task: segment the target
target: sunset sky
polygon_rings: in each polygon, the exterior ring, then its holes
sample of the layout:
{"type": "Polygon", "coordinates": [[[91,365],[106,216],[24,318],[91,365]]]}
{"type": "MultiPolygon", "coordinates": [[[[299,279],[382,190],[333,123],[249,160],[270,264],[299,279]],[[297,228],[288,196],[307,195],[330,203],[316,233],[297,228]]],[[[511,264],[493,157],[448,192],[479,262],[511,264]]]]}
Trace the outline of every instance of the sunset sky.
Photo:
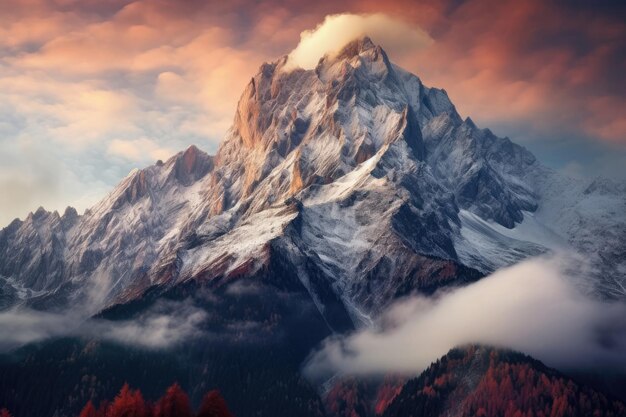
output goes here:
{"type": "Polygon", "coordinates": [[[425,84],[445,89],[463,117],[470,116],[475,122],[528,147],[545,163],[574,175],[626,178],[626,1],[479,1],[475,0],[377,1],[322,0],[305,1],[95,0],[0,0],[0,227],[40,206],[61,211],[68,203],[82,210],[102,197],[133,168],[145,166],[194,144],[212,154],[230,125],[239,95],[260,64],[294,51],[302,65],[316,61],[322,53],[348,37],[368,34],[387,51],[393,61],[421,77],[425,84]]]}

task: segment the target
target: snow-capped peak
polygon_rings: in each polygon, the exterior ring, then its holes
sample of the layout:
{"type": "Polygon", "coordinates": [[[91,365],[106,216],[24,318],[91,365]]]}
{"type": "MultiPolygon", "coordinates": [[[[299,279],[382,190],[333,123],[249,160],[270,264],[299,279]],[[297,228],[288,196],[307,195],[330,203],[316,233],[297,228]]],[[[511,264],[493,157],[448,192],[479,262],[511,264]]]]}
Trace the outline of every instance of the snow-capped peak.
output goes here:
{"type": "Polygon", "coordinates": [[[193,146],[166,161],[130,174],[105,198],[80,217],[69,211],[62,217],[37,213],[0,231],[0,285],[10,306],[18,302],[62,306],[87,297],[94,309],[139,297],[149,287],[166,288],[191,280],[219,286],[239,278],[282,279],[281,285],[307,291],[321,311],[342,311],[356,322],[365,322],[394,298],[414,291],[431,292],[440,287],[471,281],[495,268],[548,249],[536,236],[550,236],[549,242],[562,241],[611,261],[604,273],[615,277],[625,261],[616,255],[625,245],[624,216],[603,216],[602,230],[613,224],[617,249],[601,247],[586,231],[597,231],[588,217],[572,214],[568,207],[553,200],[570,192],[582,201],[600,199],[618,211],[623,205],[623,190],[598,182],[578,191],[557,174],[540,165],[528,150],[477,126],[470,118],[461,119],[445,90],[426,87],[418,77],[392,64],[384,50],[365,37],[346,44],[337,54],[322,57],[315,69],[284,70],[287,58],[263,64],[246,87],[238,103],[232,127],[214,157],[193,146]]]}

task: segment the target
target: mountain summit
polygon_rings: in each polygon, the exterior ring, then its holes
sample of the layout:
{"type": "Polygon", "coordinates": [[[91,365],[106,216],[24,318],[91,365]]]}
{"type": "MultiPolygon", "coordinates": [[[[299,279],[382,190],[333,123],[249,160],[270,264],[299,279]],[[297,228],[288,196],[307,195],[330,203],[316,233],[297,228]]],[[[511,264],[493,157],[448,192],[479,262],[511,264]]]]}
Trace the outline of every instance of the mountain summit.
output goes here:
{"type": "Polygon", "coordinates": [[[626,239],[624,187],[593,187],[590,182],[569,179],[541,165],[529,151],[460,116],[444,90],[426,87],[419,78],[391,63],[385,51],[366,37],[349,43],[335,55],[323,57],[314,70],[287,69],[287,57],[262,65],[243,91],[237,107],[234,122],[214,157],[193,146],[168,160],[130,174],[107,197],[80,216],[72,209],[61,215],[40,210],[21,221],[17,220],[0,232],[0,299],[3,307],[27,305],[43,309],[63,309],[81,304],[92,314],[106,307],[136,299],[149,290],[157,293],[190,282],[216,287],[242,279],[255,279],[308,294],[331,327],[344,328],[365,324],[395,298],[415,292],[429,293],[446,286],[470,282],[502,266],[554,248],[570,248],[588,253],[601,269],[592,288],[604,295],[622,297],[626,239]],[[603,235],[603,243],[593,236],[603,235]]]}

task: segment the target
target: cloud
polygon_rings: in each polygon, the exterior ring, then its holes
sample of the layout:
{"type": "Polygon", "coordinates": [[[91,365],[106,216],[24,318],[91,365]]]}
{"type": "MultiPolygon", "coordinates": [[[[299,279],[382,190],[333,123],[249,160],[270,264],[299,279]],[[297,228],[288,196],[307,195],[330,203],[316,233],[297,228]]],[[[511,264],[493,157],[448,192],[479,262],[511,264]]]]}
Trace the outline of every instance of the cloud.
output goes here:
{"type": "Polygon", "coordinates": [[[300,36],[300,43],[289,55],[288,67],[300,67],[306,69],[314,69],[320,58],[326,54],[331,55],[338,52],[345,45],[351,41],[363,36],[370,36],[373,40],[391,53],[404,53],[408,50],[416,51],[431,44],[433,40],[426,32],[416,25],[410,25],[400,20],[394,19],[384,14],[370,14],[366,15],[348,14],[329,15],[315,29],[302,32],[300,36]]]}
{"type": "Polygon", "coordinates": [[[68,161],[62,151],[63,147],[56,143],[42,143],[28,135],[19,134],[6,140],[0,139],[0,195],[4,196],[0,201],[0,224],[6,224],[18,217],[22,218],[45,202],[48,208],[56,209],[62,212],[70,202],[85,207],[94,204],[110,187],[103,181],[112,169],[106,166],[96,174],[92,170],[101,156],[92,157],[89,152],[83,152],[83,157],[79,164],[72,160],[68,161]],[[85,182],[90,187],[84,187],[85,182]]]}
{"type": "Polygon", "coordinates": [[[149,163],[158,160],[166,160],[170,157],[175,154],[175,151],[161,146],[147,138],[125,140],[121,139],[115,139],[111,141],[108,147],[107,152],[111,155],[117,156],[134,161],[149,163]]]}
{"type": "Polygon", "coordinates": [[[445,293],[434,299],[417,297],[402,301],[389,310],[381,320],[379,329],[365,329],[347,337],[331,337],[310,358],[305,368],[311,377],[329,376],[335,373],[348,374],[377,374],[391,372],[416,374],[453,347],[470,343],[479,343],[515,349],[536,357],[552,366],[577,369],[612,366],[626,369],[626,304],[599,301],[582,296],[561,271],[562,259],[534,259],[500,271],[469,286],[445,293]]]}
{"type": "Polygon", "coordinates": [[[103,5],[96,2],[59,3],[41,0],[0,11],[0,132],[0,190],[5,198],[0,200],[0,227],[17,217],[23,218],[40,206],[60,211],[71,205],[82,211],[100,199],[132,169],[166,157],[193,144],[212,153],[232,121],[236,102],[248,79],[262,61],[272,54],[238,45],[237,18],[216,15],[210,7],[176,2],[116,1],[103,5]]]}
{"type": "Polygon", "coordinates": [[[509,1],[483,1],[469,0],[449,9],[444,14],[445,18],[432,28],[436,42],[431,48],[398,58],[399,62],[420,75],[427,84],[445,87],[462,113],[502,134],[518,137],[529,142],[544,141],[569,135],[575,137],[585,136],[586,141],[609,141],[626,145],[626,129],[622,122],[626,103],[620,74],[626,66],[626,44],[620,40],[626,32],[626,24],[616,17],[617,10],[588,9],[583,5],[529,1],[522,5],[509,1]]]}
{"type": "Polygon", "coordinates": [[[166,349],[187,340],[199,337],[205,334],[201,327],[208,317],[206,312],[186,301],[176,302],[160,301],[136,318],[127,320],[109,320],[98,318],[85,319],[79,311],[70,311],[60,314],[31,310],[17,309],[0,312],[0,351],[7,351],[26,344],[56,337],[79,337],[106,341],[143,348],[156,349],[166,349]]]}
{"type": "Polygon", "coordinates": [[[98,320],[91,320],[81,326],[81,333],[91,337],[129,345],[155,349],[168,348],[187,340],[198,337],[204,334],[201,326],[208,316],[205,311],[186,302],[160,302],[138,318],[131,320],[120,321],[98,320]]]}
{"type": "Polygon", "coordinates": [[[112,188],[127,172],[145,162],[132,157],[121,157],[114,150],[119,140],[134,141],[150,138],[156,148],[178,150],[194,144],[213,153],[230,124],[239,95],[259,66],[290,51],[307,66],[314,66],[323,52],[339,48],[352,37],[367,33],[387,50],[392,60],[420,76],[426,84],[446,89],[463,115],[470,115],[480,125],[527,144],[547,156],[567,154],[585,141],[587,145],[576,160],[587,168],[585,172],[594,175],[604,164],[590,164],[586,152],[591,145],[611,142],[621,152],[604,151],[594,159],[610,159],[611,173],[625,174],[620,165],[626,139],[624,111],[626,93],[622,79],[625,68],[623,5],[596,7],[581,4],[500,1],[394,0],[386,2],[346,0],[321,0],[312,4],[289,0],[213,2],[200,1],[148,0],[77,1],[31,0],[0,4],[0,161],[13,160],[11,169],[0,163],[0,177],[16,180],[0,202],[0,225],[41,206],[62,211],[67,204],[83,210],[112,188]],[[27,142],[55,161],[40,168],[34,153],[18,151],[27,142]],[[59,186],[48,187],[50,167],[59,186]],[[26,181],[19,176],[29,169],[33,176],[26,181]],[[555,143],[548,152],[544,143],[555,143]]]}
{"type": "Polygon", "coordinates": [[[58,335],[71,332],[76,329],[74,323],[67,321],[65,316],[49,313],[43,313],[30,310],[28,311],[5,311],[0,313],[0,351],[3,351],[32,342],[41,340],[58,335]]]}

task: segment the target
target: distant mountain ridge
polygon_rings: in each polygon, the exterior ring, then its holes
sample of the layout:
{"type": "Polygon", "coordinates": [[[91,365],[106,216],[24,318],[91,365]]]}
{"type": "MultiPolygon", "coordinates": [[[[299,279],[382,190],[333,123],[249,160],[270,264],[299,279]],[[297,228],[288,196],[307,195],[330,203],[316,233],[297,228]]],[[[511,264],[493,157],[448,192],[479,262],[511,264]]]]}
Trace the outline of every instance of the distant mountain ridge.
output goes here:
{"type": "Polygon", "coordinates": [[[405,381],[388,377],[386,381],[378,382],[351,379],[337,381],[326,396],[326,407],[332,417],[367,417],[371,416],[398,417],[418,416],[423,417],[470,417],[561,416],[595,416],[616,417],[626,415],[626,405],[618,399],[612,398],[588,386],[579,383],[534,359],[521,353],[489,347],[472,345],[453,349],[435,362],[417,377],[405,381]]]}
{"type": "Polygon", "coordinates": [[[573,248],[591,257],[598,279],[589,286],[603,296],[624,297],[626,261],[626,187],[607,180],[572,180],[541,165],[529,151],[460,116],[444,90],[425,87],[419,78],[392,64],[384,50],[365,37],[347,44],[338,54],[322,58],[315,70],[285,70],[286,57],[262,66],[241,95],[232,127],[214,157],[193,146],[164,162],[131,173],[105,198],[81,216],[71,208],[61,215],[40,210],[0,231],[0,307],[26,305],[41,309],[61,310],[83,304],[90,313],[140,297],[148,288],[170,288],[193,279],[217,286],[236,279],[254,276],[263,271],[268,276],[279,263],[307,291],[322,313],[330,305],[346,314],[355,325],[366,324],[393,299],[414,292],[430,293],[442,287],[470,282],[498,268],[555,248],[573,248]]]}

